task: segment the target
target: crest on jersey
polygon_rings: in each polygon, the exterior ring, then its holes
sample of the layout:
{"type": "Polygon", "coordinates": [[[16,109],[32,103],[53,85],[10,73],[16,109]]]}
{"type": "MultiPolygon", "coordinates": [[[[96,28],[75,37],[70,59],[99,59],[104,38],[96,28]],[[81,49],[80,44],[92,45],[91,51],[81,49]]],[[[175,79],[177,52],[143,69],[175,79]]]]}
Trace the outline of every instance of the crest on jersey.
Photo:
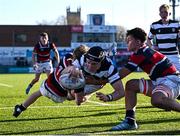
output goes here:
{"type": "Polygon", "coordinates": [[[175,32],[177,30],[174,28],[172,28],[172,32],[175,32]]]}

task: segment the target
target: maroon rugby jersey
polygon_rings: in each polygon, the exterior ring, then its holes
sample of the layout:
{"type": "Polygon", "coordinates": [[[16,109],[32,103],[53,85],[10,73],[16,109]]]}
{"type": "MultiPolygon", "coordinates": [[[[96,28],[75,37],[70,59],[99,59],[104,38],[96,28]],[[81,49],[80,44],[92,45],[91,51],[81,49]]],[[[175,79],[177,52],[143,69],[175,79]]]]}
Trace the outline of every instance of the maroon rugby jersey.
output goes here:
{"type": "Polygon", "coordinates": [[[53,73],[51,73],[48,77],[45,82],[45,86],[46,90],[50,91],[49,92],[54,94],[54,93],[59,96],[66,97],[67,95],[67,90],[64,89],[59,82],[61,73],[63,69],[62,66],[60,66],[56,68],[53,73]]]}
{"type": "Polygon", "coordinates": [[[133,53],[130,57],[129,62],[124,66],[131,71],[134,71],[139,67],[145,72],[148,74],[151,80],[155,80],[160,77],[163,77],[169,75],[175,74],[177,71],[174,65],[167,59],[165,55],[164,55],[159,52],[152,49],[147,46],[144,46],[140,48],[137,53],[133,53]]]}
{"type": "Polygon", "coordinates": [[[41,42],[38,42],[35,46],[33,51],[36,55],[37,53],[37,62],[41,62],[39,63],[50,61],[50,52],[51,50],[55,50],[56,48],[55,44],[53,43],[49,43],[46,45],[42,45],[41,42]]]}
{"type": "Polygon", "coordinates": [[[59,82],[61,73],[63,69],[67,67],[68,66],[72,65],[72,59],[73,55],[70,53],[69,53],[65,55],[60,62],[59,66],[49,75],[45,82],[45,86],[46,90],[48,90],[50,93],[54,93],[59,96],[66,97],[68,92],[67,91],[67,90],[62,87],[59,82]]]}

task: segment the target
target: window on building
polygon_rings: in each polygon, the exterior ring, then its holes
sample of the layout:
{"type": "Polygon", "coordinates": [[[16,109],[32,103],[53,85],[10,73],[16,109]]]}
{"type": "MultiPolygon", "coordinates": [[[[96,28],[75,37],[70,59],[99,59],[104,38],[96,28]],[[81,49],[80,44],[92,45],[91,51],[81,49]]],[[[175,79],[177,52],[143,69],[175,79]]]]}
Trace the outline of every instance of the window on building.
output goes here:
{"type": "Polygon", "coordinates": [[[25,34],[15,34],[15,42],[27,42],[27,35],[25,34]]]}
{"type": "Polygon", "coordinates": [[[113,36],[112,34],[108,33],[73,33],[72,36],[72,42],[112,42],[113,36]]]}

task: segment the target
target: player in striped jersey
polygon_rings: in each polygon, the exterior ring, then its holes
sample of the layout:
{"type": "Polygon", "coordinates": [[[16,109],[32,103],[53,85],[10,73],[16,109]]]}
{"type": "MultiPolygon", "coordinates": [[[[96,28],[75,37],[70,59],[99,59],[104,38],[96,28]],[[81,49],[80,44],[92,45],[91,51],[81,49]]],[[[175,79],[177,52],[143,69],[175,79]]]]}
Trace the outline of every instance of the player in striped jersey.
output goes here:
{"type": "Polygon", "coordinates": [[[86,84],[84,88],[84,95],[87,95],[99,90],[100,89],[107,83],[111,83],[110,84],[114,90],[115,91],[110,94],[106,95],[102,93],[98,92],[97,95],[97,97],[101,100],[105,102],[110,101],[116,100],[121,98],[124,97],[124,89],[118,73],[117,69],[113,64],[112,60],[110,58],[106,57],[105,52],[102,48],[98,46],[94,46],[89,49],[86,54],[82,55],[79,59],[76,59],[73,63],[74,66],[79,68],[82,69],[84,76],[86,80],[86,84]]]}
{"type": "Polygon", "coordinates": [[[45,72],[47,75],[48,78],[49,74],[53,72],[52,60],[51,62],[50,57],[51,50],[54,51],[57,63],[58,65],[60,60],[59,58],[59,54],[57,49],[54,43],[50,43],[49,41],[48,34],[44,32],[39,35],[40,40],[34,47],[32,58],[33,63],[33,67],[35,71],[35,77],[31,82],[26,89],[26,94],[28,94],[30,90],[35,83],[39,81],[41,73],[45,72]]]}
{"type": "Polygon", "coordinates": [[[135,118],[135,110],[137,102],[137,93],[141,93],[147,96],[151,97],[151,104],[156,107],[163,109],[168,109],[180,112],[180,104],[176,101],[176,97],[180,94],[180,77],[175,65],[172,64],[166,56],[157,51],[152,49],[145,45],[146,35],[145,31],[140,28],[135,28],[128,31],[127,34],[127,40],[128,50],[134,52],[130,57],[129,61],[124,68],[120,69],[119,73],[121,78],[125,77],[129,74],[134,71],[139,67],[148,74],[150,79],[144,80],[146,79],[132,79],[127,82],[125,88],[125,101],[126,113],[125,120],[116,126],[112,127],[111,130],[115,131],[130,130],[138,128],[135,118]]]}
{"type": "MultiPolygon", "coordinates": [[[[73,99],[68,97],[71,97],[71,93],[73,93],[73,98],[75,95],[75,100],[77,105],[78,105],[82,102],[79,102],[80,99],[81,101],[84,96],[84,93],[77,89],[78,90],[69,90],[62,86],[60,82],[60,77],[61,73],[65,70],[69,70],[70,69],[72,65],[73,56],[70,52],[70,54],[65,55],[62,60],[58,67],[51,73],[45,81],[43,81],[39,90],[33,93],[29,96],[25,102],[20,105],[16,105],[14,109],[13,116],[17,117],[32,104],[38,99],[42,96],[44,96],[52,100],[57,103],[61,103],[67,99],[67,100],[71,99],[69,100],[73,99]],[[79,97],[83,97],[81,99],[77,98],[79,97]]],[[[79,75],[83,73],[82,72],[76,70],[79,75]]]]}
{"type": "MultiPolygon", "coordinates": [[[[150,46],[152,46],[160,52],[167,56],[174,64],[179,71],[180,71],[180,59],[179,50],[180,50],[178,45],[180,41],[180,25],[178,21],[173,20],[169,19],[170,14],[169,7],[167,4],[164,4],[160,6],[159,11],[160,12],[159,14],[161,18],[159,21],[152,23],[148,37],[147,44],[150,46]],[[153,45],[152,39],[156,40],[155,41],[155,44],[153,45]]],[[[180,99],[180,96],[177,98],[180,99]]]]}
{"type": "Polygon", "coordinates": [[[160,52],[168,57],[172,63],[174,63],[177,69],[180,71],[180,57],[178,47],[178,42],[180,42],[180,25],[178,21],[173,20],[169,19],[170,13],[169,9],[170,10],[168,5],[164,4],[160,6],[159,11],[160,12],[159,14],[161,18],[159,21],[152,23],[148,37],[147,43],[149,46],[153,46],[151,45],[155,46],[155,50],[156,49],[160,52]],[[155,41],[154,45],[153,44],[151,41],[153,38],[155,41]]]}

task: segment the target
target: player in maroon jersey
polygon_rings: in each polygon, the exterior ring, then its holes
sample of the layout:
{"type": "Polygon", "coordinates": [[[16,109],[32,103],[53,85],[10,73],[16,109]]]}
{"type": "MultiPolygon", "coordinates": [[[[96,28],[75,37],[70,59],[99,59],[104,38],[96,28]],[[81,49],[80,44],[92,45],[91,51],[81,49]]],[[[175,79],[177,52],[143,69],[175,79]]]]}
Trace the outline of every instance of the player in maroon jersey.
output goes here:
{"type": "MultiPolygon", "coordinates": [[[[62,57],[58,66],[48,77],[41,85],[40,89],[37,91],[33,93],[21,104],[16,105],[14,108],[13,116],[17,117],[32,104],[38,99],[42,96],[43,96],[47,97],[55,102],[59,102],[61,103],[67,99],[68,100],[75,100],[76,104],[79,105],[83,102],[81,101],[85,101],[84,94],[85,93],[81,91],[82,89],[73,90],[69,90],[63,87],[63,85],[61,85],[60,78],[59,78],[64,69],[69,69],[74,59],[79,59],[82,55],[82,54],[86,53],[89,48],[85,45],[80,45],[80,46],[74,49],[73,53],[68,53],[62,57]]],[[[83,73],[78,71],[77,73],[79,74],[83,73]]]]}
{"type": "Polygon", "coordinates": [[[57,64],[59,64],[60,60],[58,51],[54,43],[50,43],[49,41],[48,34],[44,32],[40,34],[39,39],[40,39],[38,43],[34,46],[33,54],[32,55],[33,67],[35,71],[35,77],[31,82],[26,89],[26,94],[28,94],[30,90],[35,83],[39,81],[41,73],[45,72],[48,75],[53,72],[53,68],[51,58],[50,60],[50,56],[51,50],[54,51],[57,64]]]}
{"type": "MultiPolygon", "coordinates": [[[[48,77],[45,81],[43,81],[38,91],[37,91],[33,93],[21,104],[17,104],[14,108],[13,116],[17,117],[32,104],[38,99],[42,96],[44,96],[48,98],[57,103],[63,103],[63,101],[68,100],[75,100],[76,104],[79,105],[83,102],[80,101],[83,100],[84,96],[84,93],[81,91],[82,89],[79,91],[78,89],[74,90],[71,90],[66,88],[61,84],[60,77],[62,73],[64,70],[68,71],[68,70],[72,65],[73,58],[73,54],[72,53],[68,53],[63,57],[62,58],[59,64],[59,66],[54,69],[54,70],[48,77]]],[[[79,75],[83,73],[82,72],[78,70],[77,72],[79,75]]]]}
{"type": "Polygon", "coordinates": [[[125,67],[120,70],[120,77],[123,78],[129,74],[134,71],[139,67],[148,74],[150,79],[145,80],[144,78],[140,79],[132,79],[127,82],[125,88],[125,101],[126,113],[125,120],[116,126],[114,126],[111,130],[115,131],[130,130],[138,128],[135,118],[135,110],[137,102],[137,93],[141,93],[147,96],[151,97],[151,104],[156,107],[163,109],[167,109],[175,111],[180,112],[180,104],[176,100],[176,99],[180,93],[179,86],[180,88],[180,77],[178,72],[175,66],[171,63],[167,57],[159,52],[152,49],[145,45],[146,35],[145,31],[140,28],[135,28],[128,31],[127,34],[127,42],[128,50],[134,52],[130,57],[129,61],[125,67]]]}

